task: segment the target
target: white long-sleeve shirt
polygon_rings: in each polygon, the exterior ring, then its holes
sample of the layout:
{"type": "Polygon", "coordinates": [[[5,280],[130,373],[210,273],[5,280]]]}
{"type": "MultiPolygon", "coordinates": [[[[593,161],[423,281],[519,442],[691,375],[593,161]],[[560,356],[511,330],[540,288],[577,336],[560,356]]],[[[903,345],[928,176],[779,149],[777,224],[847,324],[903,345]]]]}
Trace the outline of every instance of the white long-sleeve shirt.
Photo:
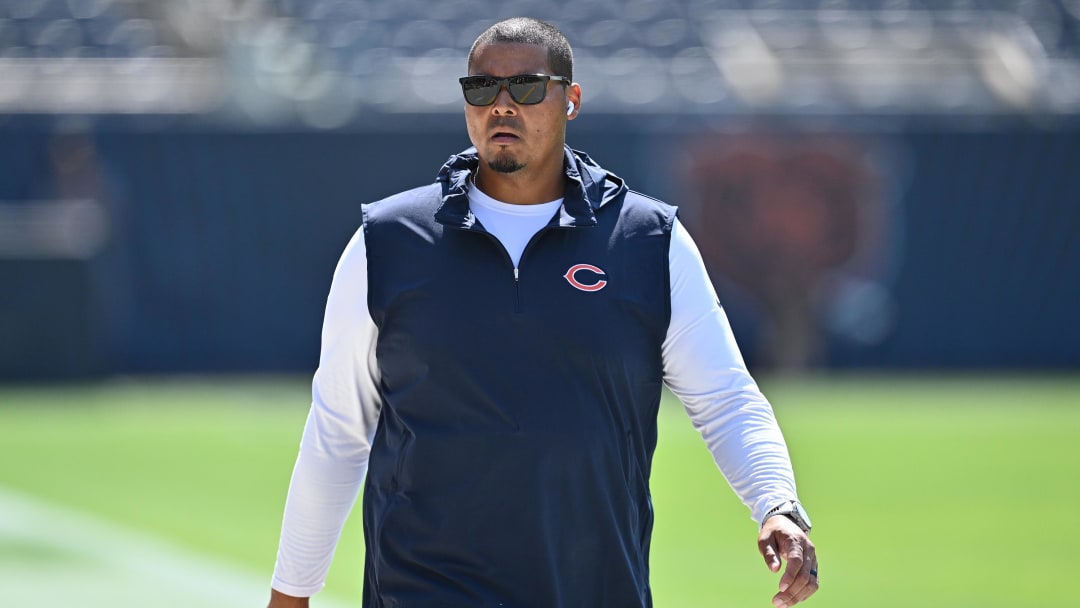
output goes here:
{"type": "MultiPolygon", "coordinates": [[[[286,503],[279,549],[271,586],[288,595],[306,597],[317,593],[323,586],[343,525],[361,489],[379,416],[379,373],[375,353],[378,330],[367,309],[367,261],[363,228],[349,242],[335,270],[325,312],[320,363],[313,382],[313,397],[286,503]]],[[[728,483],[750,510],[754,520],[760,522],[771,507],[798,498],[788,450],[771,407],[748,372],[696,246],[684,227],[676,220],[669,250],[671,302],[670,322],[662,348],[664,382],[680,400],[728,483]]],[[[489,198],[475,188],[470,190],[470,206],[487,230],[502,241],[516,267],[526,243],[549,219],[562,200],[539,205],[509,205],[489,198]]]]}

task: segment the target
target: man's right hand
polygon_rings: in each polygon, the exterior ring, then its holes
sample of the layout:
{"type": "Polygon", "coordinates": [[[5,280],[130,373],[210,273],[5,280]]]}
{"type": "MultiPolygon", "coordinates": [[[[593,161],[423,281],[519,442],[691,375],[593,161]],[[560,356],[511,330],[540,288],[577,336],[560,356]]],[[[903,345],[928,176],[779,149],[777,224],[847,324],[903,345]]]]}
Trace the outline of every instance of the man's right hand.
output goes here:
{"type": "Polygon", "coordinates": [[[305,597],[298,597],[290,596],[271,588],[271,597],[267,608],[309,608],[309,598],[305,597]]]}

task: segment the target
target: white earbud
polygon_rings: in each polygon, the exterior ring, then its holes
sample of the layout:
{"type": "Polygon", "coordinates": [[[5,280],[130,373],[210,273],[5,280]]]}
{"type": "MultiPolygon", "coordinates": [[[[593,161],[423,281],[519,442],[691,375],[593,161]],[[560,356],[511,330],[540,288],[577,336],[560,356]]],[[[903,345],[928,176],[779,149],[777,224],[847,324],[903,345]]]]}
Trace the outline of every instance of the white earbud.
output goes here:
{"type": "Polygon", "coordinates": [[[573,101],[569,101],[568,103],[567,110],[567,114],[568,116],[572,114],[575,108],[575,105],[573,101]]]}

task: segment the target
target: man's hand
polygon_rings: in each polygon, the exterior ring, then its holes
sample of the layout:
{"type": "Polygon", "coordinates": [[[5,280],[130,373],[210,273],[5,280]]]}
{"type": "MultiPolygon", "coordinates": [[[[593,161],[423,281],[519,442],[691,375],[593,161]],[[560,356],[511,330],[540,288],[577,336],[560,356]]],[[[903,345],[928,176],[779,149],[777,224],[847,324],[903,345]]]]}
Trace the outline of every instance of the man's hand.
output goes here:
{"type": "Polygon", "coordinates": [[[817,574],[818,564],[815,547],[803,530],[786,516],[776,515],[766,519],[758,539],[758,547],[765,560],[766,564],[772,572],[779,572],[782,561],[787,561],[787,566],[779,584],[779,592],[773,598],[772,602],[776,608],[786,608],[805,600],[818,590],[819,582],[817,574]]]}
{"type": "Polygon", "coordinates": [[[309,598],[290,596],[271,588],[271,596],[268,608],[309,608],[309,598]]]}

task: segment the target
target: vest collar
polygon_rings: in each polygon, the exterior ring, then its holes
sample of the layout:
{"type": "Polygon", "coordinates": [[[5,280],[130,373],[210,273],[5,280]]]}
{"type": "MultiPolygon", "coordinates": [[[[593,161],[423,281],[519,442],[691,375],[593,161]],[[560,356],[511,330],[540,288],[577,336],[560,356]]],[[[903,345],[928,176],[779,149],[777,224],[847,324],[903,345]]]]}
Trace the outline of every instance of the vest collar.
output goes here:
{"type": "MultiPolygon", "coordinates": [[[[596,226],[595,210],[624,193],[626,188],[622,180],[616,176],[603,170],[584,153],[565,147],[564,171],[567,178],[567,185],[559,211],[553,218],[549,226],[572,228],[596,226]]],[[[435,214],[436,221],[447,226],[469,230],[482,229],[468,205],[468,189],[473,186],[479,159],[475,148],[471,148],[450,157],[439,172],[437,180],[442,186],[442,203],[435,214]]]]}

